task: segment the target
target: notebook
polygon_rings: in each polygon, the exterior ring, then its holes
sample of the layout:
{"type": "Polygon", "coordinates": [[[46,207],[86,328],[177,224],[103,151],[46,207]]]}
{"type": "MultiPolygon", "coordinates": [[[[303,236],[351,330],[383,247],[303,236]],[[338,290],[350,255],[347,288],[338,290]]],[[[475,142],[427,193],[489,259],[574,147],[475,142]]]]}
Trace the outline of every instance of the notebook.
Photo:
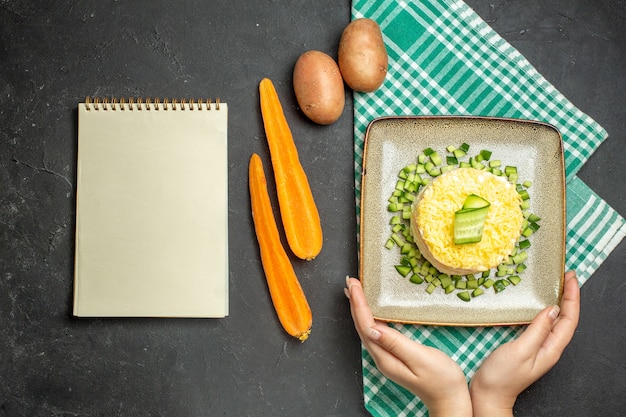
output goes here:
{"type": "Polygon", "coordinates": [[[190,317],[205,318],[228,316],[228,217],[227,104],[209,100],[112,100],[87,99],[78,105],[78,144],[74,292],[73,315],[81,317],[190,317]]]}

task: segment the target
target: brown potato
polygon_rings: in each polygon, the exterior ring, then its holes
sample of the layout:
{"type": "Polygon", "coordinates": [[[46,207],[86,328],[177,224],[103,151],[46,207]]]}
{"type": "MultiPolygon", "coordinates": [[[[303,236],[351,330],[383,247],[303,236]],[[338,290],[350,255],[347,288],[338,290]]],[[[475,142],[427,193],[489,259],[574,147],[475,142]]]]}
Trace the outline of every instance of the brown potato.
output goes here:
{"type": "Polygon", "coordinates": [[[344,80],[354,91],[363,92],[372,92],[379,88],[386,76],[388,65],[388,55],[379,25],[373,20],[366,18],[360,18],[351,22],[344,30],[340,40],[338,54],[338,64],[344,80]]]}
{"type": "Polygon", "coordinates": [[[331,124],[337,120],[343,112],[345,103],[345,96],[343,80],[339,68],[333,58],[321,51],[311,50],[302,54],[298,59],[295,65],[293,75],[293,84],[296,98],[302,110],[307,117],[316,123],[323,125],[331,124]]]}

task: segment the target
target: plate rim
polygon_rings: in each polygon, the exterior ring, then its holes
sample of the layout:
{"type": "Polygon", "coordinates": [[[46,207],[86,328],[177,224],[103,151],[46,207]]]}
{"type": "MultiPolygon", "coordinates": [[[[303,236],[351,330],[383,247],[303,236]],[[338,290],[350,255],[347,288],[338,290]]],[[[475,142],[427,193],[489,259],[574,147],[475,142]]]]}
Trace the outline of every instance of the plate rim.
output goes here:
{"type": "MultiPolygon", "coordinates": [[[[560,305],[563,296],[566,248],[566,186],[565,177],[564,144],[562,135],[556,126],[544,121],[506,117],[492,116],[457,115],[388,115],[374,118],[368,123],[363,142],[363,152],[360,175],[359,222],[359,279],[364,288],[368,285],[363,278],[363,248],[364,244],[363,233],[364,224],[363,219],[365,210],[363,210],[365,199],[365,179],[367,168],[368,144],[371,131],[374,125],[385,121],[396,120],[464,120],[490,121],[520,123],[532,125],[539,125],[549,128],[557,135],[560,158],[559,170],[561,174],[559,179],[560,187],[563,191],[562,212],[561,237],[560,242],[563,249],[559,255],[561,259],[560,266],[560,277],[558,285],[557,303],[560,305]]],[[[453,327],[480,327],[522,325],[528,324],[533,320],[515,320],[468,322],[453,322],[426,320],[410,320],[386,317],[380,317],[374,314],[374,319],[390,323],[453,327]]]]}

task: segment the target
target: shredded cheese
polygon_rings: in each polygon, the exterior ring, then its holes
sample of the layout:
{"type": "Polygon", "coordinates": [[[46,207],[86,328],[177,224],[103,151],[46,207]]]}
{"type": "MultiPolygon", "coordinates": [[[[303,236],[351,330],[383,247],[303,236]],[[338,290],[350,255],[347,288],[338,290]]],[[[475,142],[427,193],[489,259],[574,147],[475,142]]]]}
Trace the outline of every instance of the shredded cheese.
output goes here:
{"type": "Polygon", "coordinates": [[[451,268],[485,271],[498,265],[511,254],[516,242],[520,238],[523,216],[520,206],[522,200],[514,185],[508,182],[506,178],[497,176],[490,173],[472,168],[457,168],[438,177],[418,195],[413,219],[416,223],[423,241],[437,261],[451,268]],[[458,245],[454,243],[454,213],[462,207],[467,196],[472,193],[480,196],[491,203],[484,225],[481,242],[458,245]]]}

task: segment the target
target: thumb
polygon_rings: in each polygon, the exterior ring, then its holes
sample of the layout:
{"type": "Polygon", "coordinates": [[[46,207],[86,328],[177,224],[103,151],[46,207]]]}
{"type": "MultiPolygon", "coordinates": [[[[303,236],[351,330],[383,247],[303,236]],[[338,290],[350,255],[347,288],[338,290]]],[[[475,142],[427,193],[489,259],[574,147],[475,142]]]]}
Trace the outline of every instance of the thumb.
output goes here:
{"type": "Polygon", "coordinates": [[[536,316],[524,332],[518,339],[518,343],[524,345],[528,352],[536,353],[540,349],[552,330],[555,320],[558,318],[560,310],[558,306],[552,306],[544,309],[536,316]]]}
{"type": "Polygon", "coordinates": [[[396,357],[406,363],[410,362],[415,357],[416,351],[421,346],[400,332],[384,324],[378,323],[376,325],[371,327],[370,336],[375,342],[377,344],[396,357]]]}

